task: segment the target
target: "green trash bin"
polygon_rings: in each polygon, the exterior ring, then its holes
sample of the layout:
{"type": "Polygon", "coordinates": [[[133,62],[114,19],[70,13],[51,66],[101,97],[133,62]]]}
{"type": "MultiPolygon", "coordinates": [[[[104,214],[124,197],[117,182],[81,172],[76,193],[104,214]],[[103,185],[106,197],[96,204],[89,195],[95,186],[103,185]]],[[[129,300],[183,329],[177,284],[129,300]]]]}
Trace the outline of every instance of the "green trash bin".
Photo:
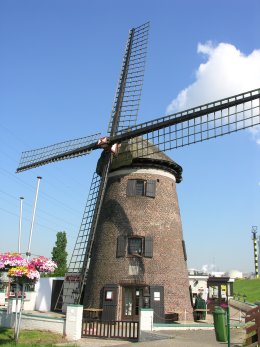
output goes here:
{"type": "Polygon", "coordinates": [[[214,324],[216,339],[219,342],[227,342],[228,338],[227,337],[227,332],[226,315],[226,311],[220,307],[219,306],[215,306],[215,308],[213,312],[212,311],[213,315],[214,324]]]}

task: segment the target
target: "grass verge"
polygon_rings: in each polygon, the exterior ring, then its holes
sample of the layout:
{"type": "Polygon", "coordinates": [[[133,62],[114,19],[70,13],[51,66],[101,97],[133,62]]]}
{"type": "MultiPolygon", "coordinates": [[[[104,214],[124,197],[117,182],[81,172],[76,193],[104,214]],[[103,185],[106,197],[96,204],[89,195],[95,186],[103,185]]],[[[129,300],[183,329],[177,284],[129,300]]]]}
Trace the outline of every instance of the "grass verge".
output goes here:
{"type": "Polygon", "coordinates": [[[234,292],[237,296],[239,293],[242,301],[243,299],[243,295],[246,295],[245,299],[247,302],[254,303],[257,301],[260,301],[260,279],[239,279],[234,282],[234,292]]]}
{"type": "Polygon", "coordinates": [[[52,346],[59,343],[65,343],[67,342],[65,338],[59,334],[56,334],[52,332],[47,331],[31,330],[21,330],[19,337],[19,343],[16,345],[13,339],[14,333],[13,329],[4,328],[0,328],[0,346],[7,347],[12,347],[16,346],[20,347],[33,346],[52,346]]]}

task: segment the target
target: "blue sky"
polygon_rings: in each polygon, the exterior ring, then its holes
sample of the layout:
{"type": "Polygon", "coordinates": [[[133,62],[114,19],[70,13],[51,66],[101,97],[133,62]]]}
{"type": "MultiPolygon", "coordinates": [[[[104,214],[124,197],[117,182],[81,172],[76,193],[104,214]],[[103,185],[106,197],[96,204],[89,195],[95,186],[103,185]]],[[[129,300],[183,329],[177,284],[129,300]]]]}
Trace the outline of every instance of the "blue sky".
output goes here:
{"type": "MultiPolygon", "coordinates": [[[[50,256],[58,231],[66,229],[68,237],[68,251],[72,251],[81,220],[91,179],[99,153],[42,167],[19,174],[15,174],[21,151],[100,132],[105,136],[125,45],[129,29],[149,21],[151,25],[146,70],[139,118],[140,122],[163,116],[169,110],[197,105],[251,89],[260,87],[260,3],[256,0],[140,1],[78,1],[66,0],[24,1],[1,0],[0,5],[0,236],[0,251],[16,251],[17,247],[19,220],[20,196],[24,197],[22,237],[22,252],[27,249],[34,197],[38,175],[43,177],[40,187],[35,226],[32,241],[32,253],[50,256]],[[185,95],[184,101],[180,102],[180,95],[185,95]]],[[[245,272],[254,270],[251,230],[252,225],[260,226],[260,155],[259,132],[242,131],[238,133],[173,151],[168,154],[183,167],[183,182],[178,185],[179,201],[188,255],[188,266],[200,269],[205,265],[216,270],[238,269],[245,272]]]]}

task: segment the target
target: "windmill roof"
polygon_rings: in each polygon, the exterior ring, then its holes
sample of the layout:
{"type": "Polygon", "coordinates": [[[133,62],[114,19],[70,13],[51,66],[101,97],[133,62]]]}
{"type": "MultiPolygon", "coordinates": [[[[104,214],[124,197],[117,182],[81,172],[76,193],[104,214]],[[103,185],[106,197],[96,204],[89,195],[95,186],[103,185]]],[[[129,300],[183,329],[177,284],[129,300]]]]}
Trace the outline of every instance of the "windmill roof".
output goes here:
{"type": "MultiPolygon", "coordinates": [[[[138,167],[152,166],[172,172],[176,178],[176,182],[179,183],[182,179],[182,167],[175,162],[155,145],[151,142],[141,137],[138,137],[122,143],[119,151],[118,155],[114,157],[111,166],[110,171],[114,171],[122,168],[131,166],[138,167]]],[[[97,173],[101,172],[102,158],[102,154],[97,166],[97,173]]]]}

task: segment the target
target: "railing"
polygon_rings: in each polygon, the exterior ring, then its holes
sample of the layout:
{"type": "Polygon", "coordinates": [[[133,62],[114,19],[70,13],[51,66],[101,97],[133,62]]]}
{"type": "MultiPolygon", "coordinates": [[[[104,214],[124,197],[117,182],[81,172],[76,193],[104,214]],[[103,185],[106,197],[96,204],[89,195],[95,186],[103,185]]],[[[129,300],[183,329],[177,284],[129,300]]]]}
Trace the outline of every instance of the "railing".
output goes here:
{"type": "Polygon", "coordinates": [[[111,338],[115,338],[129,340],[138,340],[139,336],[139,321],[100,321],[85,319],[83,319],[82,324],[82,337],[90,337],[111,338]]]}
{"type": "Polygon", "coordinates": [[[252,325],[246,327],[246,334],[251,336],[246,338],[246,346],[250,346],[251,347],[260,345],[260,306],[259,306],[250,310],[246,313],[245,322],[246,323],[252,322],[252,325]]]}
{"type": "Polygon", "coordinates": [[[234,293],[233,292],[233,296],[234,300],[243,301],[241,302],[246,302],[247,300],[247,296],[246,294],[234,293]]]}

